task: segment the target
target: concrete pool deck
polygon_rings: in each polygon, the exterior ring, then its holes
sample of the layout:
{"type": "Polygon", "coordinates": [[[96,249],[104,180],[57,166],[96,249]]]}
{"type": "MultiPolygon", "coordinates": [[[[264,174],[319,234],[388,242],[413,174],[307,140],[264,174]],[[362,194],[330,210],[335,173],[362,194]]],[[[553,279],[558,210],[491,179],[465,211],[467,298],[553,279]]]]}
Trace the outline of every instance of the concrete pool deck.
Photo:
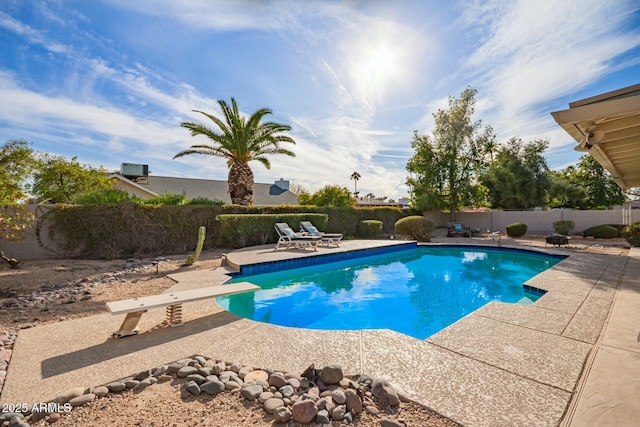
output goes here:
{"type": "MultiPolygon", "coordinates": [[[[118,340],[110,338],[123,316],[99,315],[39,326],[19,331],[1,398],[1,403],[44,402],[72,387],[101,385],[171,361],[198,354],[254,366],[301,372],[313,362],[318,366],[338,362],[348,374],[387,375],[404,395],[466,426],[516,426],[573,425],[633,425],[640,416],[640,405],[636,392],[640,378],[640,347],[638,336],[640,318],[640,248],[632,248],[627,256],[576,251],[546,248],[547,252],[571,256],[529,281],[530,285],[550,291],[534,304],[526,307],[492,302],[423,342],[389,330],[323,331],[281,327],[242,319],[224,311],[209,300],[184,305],[185,326],[174,328],[157,328],[164,318],[164,309],[146,312],[140,323],[142,335],[118,340]]],[[[384,241],[344,241],[340,248],[322,248],[318,250],[273,250],[273,245],[244,249],[227,255],[228,263],[237,265],[324,254],[407,242],[384,241]]],[[[167,292],[220,284],[227,279],[225,268],[200,270],[170,275],[178,283],[167,292]]],[[[498,244],[488,239],[440,239],[444,243],[498,244]]]]}

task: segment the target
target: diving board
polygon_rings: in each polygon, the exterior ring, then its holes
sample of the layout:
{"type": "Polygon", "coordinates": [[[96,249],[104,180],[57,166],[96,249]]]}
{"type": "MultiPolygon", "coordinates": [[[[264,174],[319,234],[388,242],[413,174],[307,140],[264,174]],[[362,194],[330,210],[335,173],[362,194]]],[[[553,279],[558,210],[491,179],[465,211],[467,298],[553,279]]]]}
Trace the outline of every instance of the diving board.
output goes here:
{"type": "Polygon", "coordinates": [[[127,313],[118,331],[114,332],[113,337],[118,338],[138,334],[139,330],[137,326],[142,315],[150,309],[166,307],[166,322],[171,326],[178,326],[182,324],[182,304],[199,300],[259,290],[260,287],[248,282],[238,282],[240,283],[229,284],[161,294],[116,301],[106,303],[106,307],[113,315],[127,313]]]}

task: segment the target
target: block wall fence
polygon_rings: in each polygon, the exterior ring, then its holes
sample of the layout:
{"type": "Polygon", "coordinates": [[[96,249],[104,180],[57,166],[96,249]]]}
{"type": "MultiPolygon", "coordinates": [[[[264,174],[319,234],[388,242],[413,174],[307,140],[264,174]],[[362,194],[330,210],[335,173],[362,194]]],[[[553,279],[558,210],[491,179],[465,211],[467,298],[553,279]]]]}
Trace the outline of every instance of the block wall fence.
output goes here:
{"type": "MultiPolygon", "coordinates": [[[[464,223],[467,227],[478,228],[483,231],[499,231],[504,232],[507,225],[516,222],[521,222],[527,224],[528,228],[527,234],[544,235],[554,232],[553,223],[562,220],[572,220],[575,224],[574,233],[579,234],[585,229],[594,226],[604,224],[624,224],[636,222],[640,222],[640,209],[625,209],[618,207],[610,210],[572,210],[568,209],[550,210],[524,211],[456,212],[455,221],[464,223]]],[[[38,243],[34,226],[25,231],[23,239],[11,242],[5,241],[1,242],[1,248],[7,256],[22,260],[51,259],[62,258],[61,254],[56,251],[53,243],[47,239],[48,231],[44,226],[41,232],[41,238],[46,247],[54,248],[54,252],[44,248],[38,243]]],[[[446,227],[447,223],[451,221],[449,213],[439,212],[428,212],[424,215],[431,219],[437,227],[446,227]]],[[[27,205],[27,209],[33,213],[39,218],[52,208],[45,205],[27,205]]]]}

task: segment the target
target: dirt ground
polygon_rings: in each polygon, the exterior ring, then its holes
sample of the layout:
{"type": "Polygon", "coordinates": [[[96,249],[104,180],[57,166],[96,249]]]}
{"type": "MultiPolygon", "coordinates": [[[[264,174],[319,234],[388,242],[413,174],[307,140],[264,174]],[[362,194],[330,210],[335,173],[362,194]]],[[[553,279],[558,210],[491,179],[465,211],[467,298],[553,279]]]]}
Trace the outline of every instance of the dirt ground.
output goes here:
{"type": "MultiPolygon", "coordinates": [[[[115,425],[148,426],[272,426],[276,425],[294,427],[299,423],[275,424],[272,416],[263,411],[258,405],[247,401],[238,393],[223,392],[215,397],[200,396],[181,400],[178,382],[154,384],[140,393],[127,392],[106,396],[63,415],[55,424],[61,426],[94,426],[115,425]]],[[[168,260],[142,270],[125,273],[113,281],[105,281],[90,287],[80,298],[71,300],[65,299],[59,303],[37,304],[30,309],[14,305],[4,306],[0,311],[0,331],[16,331],[22,328],[107,312],[105,302],[160,293],[176,283],[165,275],[191,269],[207,269],[219,266],[224,250],[202,252],[199,260],[192,267],[183,267],[188,255],[168,256],[168,260]]],[[[6,265],[0,265],[0,304],[30,296],[33,300],[45,294],[50,301],[52,289],[59,285],[74,283],[93,283],[122,270],[127,260],[65,260],[29,260],[21,262],[21,269],[11,271],[6,265]]],[[[380,426],[380,419],[389,418],[408,426],[428,426],[446,427],[458,425],[421,405],[402,401],[398,407],[381,411],[379,415],[363,414],[353,424],[364,427],[380,426]]],[[[45,419],[31,425],[41,426],[49,425],[45,419]]],[[[74,287],[62,286],[57,291],[74,287]]],[[[334,421],[335,427],[342,424],[334,421]]]]}
{"type": "MultiPolygon", "coordinates": [[[[188,255],[169,256],[166,261],[161,262],[156,266],[151,266],[141,271],[134,271],[124,274],[115,281],[100,283],[91,287],[89,296],[72,303],[65,299],[58,304],[48,304],[32,309],[26,309],[19,306],[3,307],[0,311],[0,330],[14,330],[30,326],[108,312],[105,306],[106,302],[160,293],[176,283],[165,275],[191,269],[205,269],[220,266],[222,252],[228,251],[219,250],[202,253],[198,261],[193,266],[183,267],[188,255]]],[[[64,259],[62,260],[27,260],[22,262],[20,269],[10,270],[6,264],[0,265],[0,304],[27,295],[38,296],[48,293],[57,285],[64,285],[79,281],[90,283],[122,271],[128,260],[90,260],[64,259]]]]}

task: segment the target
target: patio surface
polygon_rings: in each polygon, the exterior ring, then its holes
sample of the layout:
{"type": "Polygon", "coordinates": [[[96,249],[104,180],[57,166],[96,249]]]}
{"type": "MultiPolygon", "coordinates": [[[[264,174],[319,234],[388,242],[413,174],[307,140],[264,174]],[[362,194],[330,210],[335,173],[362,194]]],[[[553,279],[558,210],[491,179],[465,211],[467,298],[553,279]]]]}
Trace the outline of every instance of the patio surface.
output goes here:
{"type": "MultiPolygon", "coordinates": [[[[619,250],[606,254],[546,248],[545,252],[571,255],[566,259],[530,280],[529,284],[549,291],[533,305],[525,306],[492,302],[424,341],[388,330],[324,331],[281,327],[243,319],[222,310],[210,300],[184,304],[184,325],[177,328],[156,328],[164,319],[164,309],[151,310],[140,319],[141,335],[117,340],[109,337],[118,327],[124,316],[100,315],[39,326],[19,331],[0,403],[32,403],[49,401],[67,389],[79,386],[99,386],[153,367],[198,354],[254,366],[301,372],[313,362],[317,366],[338,362],[348,374],[386,375],[404,395],[466,426],[549,426],[634,425],[640,417],[640,404],[637,392],[640,381],[640,248],[632,248],[628,256],[619,256],[619,250]]],[[[318,250],[273,250],[273,245],[248,248],[227,255],[230,266],[353,250],[407,242],[403,241],[344,241],[340,248],[322,248],[318,250]]],[[[178,283],[167,292],[222,284],[227,278],[225,268],[180,273],[169,276],[178,283]]],[[[438,239],[446,243],[499,244],[489,239],[438,239]]]]}

